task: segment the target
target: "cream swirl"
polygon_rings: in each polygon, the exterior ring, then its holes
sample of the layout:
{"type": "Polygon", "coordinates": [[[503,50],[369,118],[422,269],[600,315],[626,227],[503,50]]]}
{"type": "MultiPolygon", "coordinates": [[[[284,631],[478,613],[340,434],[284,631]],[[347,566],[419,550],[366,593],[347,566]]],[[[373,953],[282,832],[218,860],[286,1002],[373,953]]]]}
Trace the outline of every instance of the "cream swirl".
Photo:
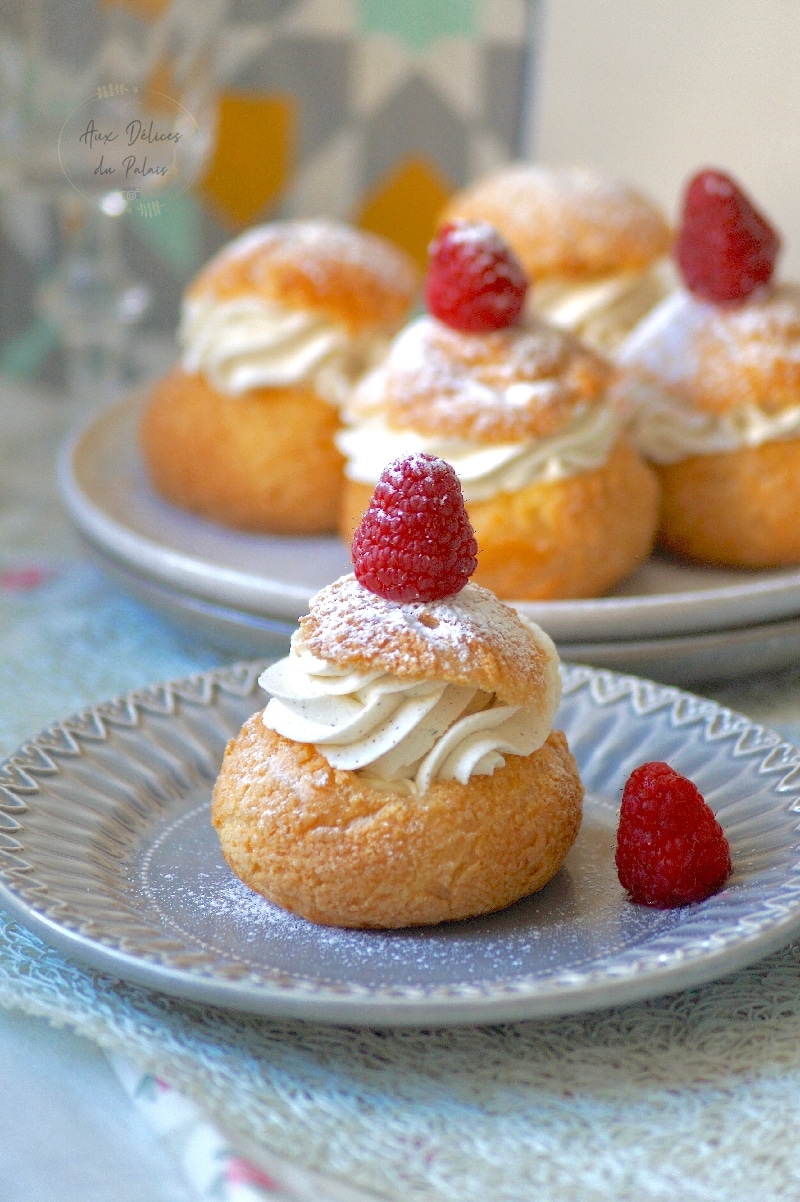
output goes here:
{"type": "Polygon", "coordinates": [[[333,767],[362,773],[373,785],[422,796],[436,780],[455,780],[465,784],[473,775],[490,775],[505,763],[505,754],[529,755],[542,746],[550,733],[561,690],[557,651],[548,636],[537,627],[532,627],[546,658],[546,686],[543,702],[519,706],[501,704],[494,695],[476,688],[434,680],[408,680],[380,670],[361,672],[339,667],[313,655],[304,645],[300,630],[293,637],[289,656],[265,669],[258,683],[272,695],[262,717],[266,726],[292,741],[311,743],[333,767]]]}
{"type": "Polygon", "coordinates": [[[535,282],[530,294],[530,308],[558,327],[573,331],[590,345],[610,355],[615,352],[633,327],[675,288],[674,274],[668,261],[662,260],[644,272],[618,272],[582,282],[554,279],[535,282]]]}
{"type": "Polygon", "coordinates": [[[693,406],[686,393],[699,370],[694,340],[713,312],[713,306],[680,289],[657,307],[630,335],[620,350],[619,361],[631,374],[625,385],[631,420],[632,438],[643,455],[654,463],[671,464],[692,456],[729,452],[766,443],[800,437],[800,406],[793,405],[769,412],[754,404],[742,405],[723,413],[711,413],[693,406]]]}
{"type": "Polygon", "coordinates": [[[694,299],[685,289],[677,289],[650,312],[629,334],[619,351],[618,360],[624,367],[632,369],[664,384],[675,386],[697,375],[698,365],[695,338],[708,321],[713,309],[710,303],[694,299]]]}
{"type": "Polygon", "coordinates": [[[220,393],[236,397],[255,387],[312,386],[329,404],[341,404],[358,378],[378,361],[387,346],[388,337],[371,332],[355,336],[320,312],[290,309],[254,296],[245,296],[225,301],[209,296],[185,301],[178,336],[183,353],[182,364],[188,374],[202,373],[220,393]]]}
{"type": "Polygon", "coordinates": [[[712,414],[693,408],[682,400],[644,382],[631,388],[632,419],[631,426],[633,440],[642,454],[654,463],[671,464],[693,456],[721,453],[756,447],[768,442],[800,438],[800,406],[791,406],[769,414],[755,405],[742,406],[723,414],[712,414]]]}
{"type": "Polygon", "coordinates": [[[516,443],[484,444],[389,427],[379,413],[373,412],[336,433],[336,443],[346,458],[345,474],[353,480],[374,485],[386,464],[408,453],[422,451],[446,460],[454,467],[467,503],[487,500],[500,493],[517,491],[531,484],[558,480],[600,468],[605,464],[620,435],[622,419],[614,402],[606,401],[581,409],[566,428],[549,437],[516,443]]]}

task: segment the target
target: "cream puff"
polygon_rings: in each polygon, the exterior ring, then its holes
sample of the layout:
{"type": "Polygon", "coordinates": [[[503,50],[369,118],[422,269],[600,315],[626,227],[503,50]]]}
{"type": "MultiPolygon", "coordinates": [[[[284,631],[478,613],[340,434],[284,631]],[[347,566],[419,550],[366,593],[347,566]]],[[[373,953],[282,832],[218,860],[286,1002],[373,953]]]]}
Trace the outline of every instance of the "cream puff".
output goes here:
{"type": "Polygon", "coordinates": [[[485,221],[494,226],[512,248],[533,285],[529,304],[552,323],[571,330],[591,345],[607,353],[613,353],[630,329],[675,286],[668,254],[671,242],[670,226],[656,204],[633,186],[588,168],[554,168],[519,161],[488,174],[450,197],[440,221],[485,221]]]}
{"type": "MultiPolygon", "coordinates": [[[[559,658],[549,637],[483,588],[467,583],[449,595],[398,601],[376,593],[351,573],[316,594],[293,637],[289,656],[268,668],[259,680],[271,698],[227,747],[213,795],[212,818],[229,867],[249,886],[277,904],[315,922],[337,926],[393,928],[458,919],[499,910],[543,887],[561,867],[581,824],[583,787],[564,733],[551,728],[560,696],[559,658]]],[[[457,507],[448,504],[445,523],[457,507]]]]}
{"type": "Polygon", "coordinates": [[[699,172],[687,189],[678,244],[679,263],[686,283],[632,332],[619,355],[629,375],[634,416],[633,437],[658,474],[663,488],[658,542],[667,550],[703,563],[748,568],[770,568],[800,563],[800,295],[800,286],[771,281],[780,240],[735,182],[718,171],[699,172]]]}
{"type": "Polygon", "coordinates": [[[140,426],[145,465],[156,490],[175,505],[237,529],[286,534],[319,534],[336,529],[342,481],[342,457],[334,443],[340,404],[355,381],[374,364],[408,312],[418,289],[417,271],[406,254],[383,239],[336,222],[321,219],[275,222],[250,230],[222,249],[190,285],[184,298],[179,334],[182,361],[153,387],[140,426]]]}
{"type": "MultiPolygon", "coordinates": [[[[429,313],[412,322],[395,338],[384,362],[358,385],[343,412],[345,426],[336,439],[346,458],[340,533],[349,542],[385,463],[409,451],[423,451],[450,461],[458,474],[479,548],[475,582],[510,600],[544,600],[593,597],[608,591],[643,562],[652,549],[658,514],[659,492],[656,477],[629,442],[616,395],[617,373],[608,361],[567,332],[531,316],[494,329],[458,329],[429,313]]],[[[493,286],[499,273],[494,258],[486,268],[485,248],[476,253],[474,247],[494,235],[485,226],[466,224],[446,228],[433,246],[432,269],[441,243],[459,237],[493,286]]],[[[464,289],[463,265],[447,276],[453,287],[444,289],[452,322],[464,289]]],[[[425,294],[434,297],[429,271],[425,294]]]]}

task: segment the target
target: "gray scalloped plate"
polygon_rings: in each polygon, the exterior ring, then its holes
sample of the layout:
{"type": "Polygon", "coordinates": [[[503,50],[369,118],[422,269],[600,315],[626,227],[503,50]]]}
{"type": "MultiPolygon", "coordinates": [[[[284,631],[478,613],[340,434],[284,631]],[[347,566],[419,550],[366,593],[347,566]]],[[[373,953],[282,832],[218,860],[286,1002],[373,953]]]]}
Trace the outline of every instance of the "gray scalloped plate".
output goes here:
{"type": "Polygon", "coordinates": [[[235,880],[223,860],[209,821],[210,794],[225,744],[263,700],[256,679],[263,664],[250,662],[145,689],[89,709],[49,728],[0,764],[0,899],[12,915],[58,949],[111,974],[181,997],[252,1012],[356,1025],[450,1025],[549,1016],[638,1000],[699,984],[754,961],[790,940],[800,928],[800,752],[769,731],[705,699],[636,678],[566,664],[559,720],[576,755],[588,793],[582,830],[561,871],[542,892],[498,914],[453,924],[395,932],[344,931],[317,926],[279,910],[235,880]],[[613,858],[618,803],[624,781],[635,764],[663,758],[695,780],[718,815],[731,843],[734,871],[724,890],[701,904],[669,912],[630,904],[616,880],[613,858]]]}

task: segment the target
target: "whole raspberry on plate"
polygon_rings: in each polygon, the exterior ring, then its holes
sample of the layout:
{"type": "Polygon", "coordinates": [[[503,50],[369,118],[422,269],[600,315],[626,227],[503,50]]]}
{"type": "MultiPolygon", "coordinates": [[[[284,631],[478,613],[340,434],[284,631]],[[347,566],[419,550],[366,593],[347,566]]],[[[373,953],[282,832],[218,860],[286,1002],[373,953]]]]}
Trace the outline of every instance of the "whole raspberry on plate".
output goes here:
{"type": "Polygon", "coordinates": [[[355,575],[362,585],[383,598],[400,602],[437,600],[456,593],[462,589],[477,566],[477,544],[465,508],[459,480],[452,466],[443,460],[424,453],[413,453],[395,461],[384,469],[368,507],[354,535],[351,551],[355,575]]]}
{"type": "Polygon", "coordinates": [[[780,237],[736,182],[729,176],[717,170],[708,169],[698,173],[689,182],[684,199],[682,215],[675,246],[675,257],[686,287],[695,297],[717,303],[743,301],[757,288],[768,283],[772,275],[781,243],[780,237]]]}
{"type": "Polygon", "coordinates": [[[525,273],[512,251],[493,226],[486,222],[451,222],[441,227],[429,248],[429,264],[425,282],[425,300],[431,315],[454,329],[466,332],[483,332],[507,327],[515,323],[522,312],[528,285],[525,273]]]}
{"type": "Polygon", "coordinates": [[[615,860],[620,882],[634,902],[660,908],[677,907],[704,900],[722,886],[731,871],[730,850],[722,828],[694,783],[662,762],[650,762],[641,765],[632,772],[624,788],[620,812],[615,860]]]}

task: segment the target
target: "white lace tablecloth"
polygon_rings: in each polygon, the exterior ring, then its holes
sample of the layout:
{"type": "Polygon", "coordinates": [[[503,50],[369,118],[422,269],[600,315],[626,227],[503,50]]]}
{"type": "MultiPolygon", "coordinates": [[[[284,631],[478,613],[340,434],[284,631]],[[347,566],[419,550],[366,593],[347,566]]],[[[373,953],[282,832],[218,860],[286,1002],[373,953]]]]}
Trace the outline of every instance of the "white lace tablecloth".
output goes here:
{"type": "MultiPolygon", "coordinates": [[[[377,1031],[254,1018],[187,1003],[104,976],[65,959],[0,912],[0,1002],[86,1035],[107,1052],[118,1076],[182,1164],[197,1197],[311,1199],[482,1202],[606,1202],[797,1200],[800,1195],[797,1119],[800,1110],[800,948],[795,944],[724,980],[671,997],[588,1015],[483,1028],[377,1031]]],[[[39,729],[77,709],[133,688],[215,665],[224,658],[127,598],[87,563],[57,504],[52,459],[69,415],[56,401],[4,384],[0,389],[0,753],[7,753],[39,729]]],[[[800,742],[800,667],[708,691],[717,699],[800,742]]]]}

